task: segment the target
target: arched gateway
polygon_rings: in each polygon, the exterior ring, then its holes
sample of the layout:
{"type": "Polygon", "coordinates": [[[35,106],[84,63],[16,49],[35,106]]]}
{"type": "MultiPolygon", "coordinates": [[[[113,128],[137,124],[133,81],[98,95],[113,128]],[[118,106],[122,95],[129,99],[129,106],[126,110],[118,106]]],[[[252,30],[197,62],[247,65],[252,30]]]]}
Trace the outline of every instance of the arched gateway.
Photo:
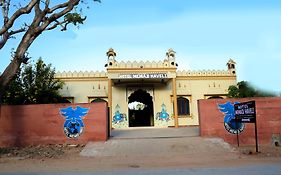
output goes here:
{"type": "Polygon", "coordinates": [[[128,108],[129,112],[128,110],[129,117],[128,119],[129,121],[129,127],[148,126],[154,126],[153,107],[153,103],[152,98],[149,93],[141,89],[139,89],[130,95],[128,102],[130,103],[139,102],[141,102],[138,104],[144,104],[144,108],[142,109],[132,109],[128,108]]]}

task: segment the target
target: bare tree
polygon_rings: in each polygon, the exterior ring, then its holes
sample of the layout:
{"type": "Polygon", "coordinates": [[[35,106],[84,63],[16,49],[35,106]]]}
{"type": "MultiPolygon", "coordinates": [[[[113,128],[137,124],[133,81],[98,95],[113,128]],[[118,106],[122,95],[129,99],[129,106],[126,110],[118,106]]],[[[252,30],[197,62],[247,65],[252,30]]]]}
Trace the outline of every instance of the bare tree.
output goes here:
{"type": "MultiPolygon", "coordinates": [[[[2,11],[3,23],[2,27],[0,29],[0,51],[10,39],[21,33],[21,39],[19,43],[16,47],[11,57],[11,61],[4,71],[0,77],[0,101],[1,103],[1,98],[5,89],[12,79],[16,74],[20,67],[22,63],[27,63],[29,58],[27,54],[28,49],[38,36],[40,36],[43,32],[52,30],[58,27],[63,31],[67,30],[67,25],[71,23],[75,25],[84,23],[82,22],[87,18],[83,18],[79,12],[77,13],[75,9],[82,3],[87,3],[86,0],[64,0],[64,2],[59,1],[43,0],[23,0],[19,1],[7,0],[0,0],[0,6],[2,11]],[[23,18],[29,20],[23,22],[21,17],[25,15],[29,15],[29,18],[23,18]],[[15,25],[17,23],[21,23],[21,26],[15,25]]],[[[96,1],[100,2],[100,0],[91,0],[96,1]]]]}

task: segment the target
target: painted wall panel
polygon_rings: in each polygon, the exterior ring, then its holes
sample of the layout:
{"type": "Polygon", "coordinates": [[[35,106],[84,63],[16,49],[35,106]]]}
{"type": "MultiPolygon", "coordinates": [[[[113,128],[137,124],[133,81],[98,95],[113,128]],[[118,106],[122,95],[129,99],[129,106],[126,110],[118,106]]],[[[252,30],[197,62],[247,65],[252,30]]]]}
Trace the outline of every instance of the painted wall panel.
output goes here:
{"type": "MultiPolygon", "coordinates": [[[[233,144],[237,143],[235,134],[232,134],[227,131],[224,126],[224,113],[220,112],[218,108],[218,104],[224,104],[227,102],[235,103],[233,102],[243,102],[255,100],[256,104],[256,112],[258,132],[258,137],[259,143],[264,144],[270,144],[273,134],[281,135],[281,97],[269,97],[267,98],[253,98],[231,99],[220,99],[198,100],[199,109],[198,107],[200,123],[200,130],[201,136],[206,137],[221,137],[226,141],[233,144]]],[[[255,144],[254,129],[254,124],[250,123],[246,123],[244,131],[239,134],[239,139],[241,144],[255,144]]]]}
{"type": "Polygon", "coordinates": [[[1,106],[0,125],[0,146],[19,146],[36,144],[79,143],[86,143],[89,141],[107,141],[107,107],[106,103],[93,103],[91,104],[52,104],[30,105],[17,105],[13,106],[3,105],[1,106]],[[80,106],[85,108],[89,108],[89,112],[83,119],[84,125],[84,129],[82,133],[78,138],[74,139],[70,139],[65,135],[64,130],[65,117],[60,114],[60,109],[68,107],[70,106],[74,108],[80,106]]]}

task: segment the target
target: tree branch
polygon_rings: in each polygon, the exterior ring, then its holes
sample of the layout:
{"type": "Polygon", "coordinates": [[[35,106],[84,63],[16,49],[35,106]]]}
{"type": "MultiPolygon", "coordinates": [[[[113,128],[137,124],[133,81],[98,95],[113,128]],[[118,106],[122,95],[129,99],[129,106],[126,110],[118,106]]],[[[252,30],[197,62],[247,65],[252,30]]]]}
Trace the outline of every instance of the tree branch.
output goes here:
{"type": "Polygon", "coordinates": [[[55,6],[48,11],[48,13],[52,13],[57,10],[63,8],[67,7],[69,3],[70,2],[64,2],[66,3],[59,4],[55,6]]]}
{"type": "MultiPolygon", "coordinates": [[[[79,4],[80,0],[69,0],[68,5],[61,11],[57,13],[52,14],[49,18],[46,19],[46,23],[45,21],[41,26],[36,29],[38,31],[36,32],[41,32],[45,30],[46,30],[47,27],[53,22],[57,21],[57,19],[61,18],[63,16],[72,10],[73,10],[74,6],[77,6],[75,5],[79,4]]],[[[65,27],[63,29],[67,27],[65,25],[65,27]]],[[[57,24],[56,26],[58,26],[57,24]]]]}
{"type": "Polygon", "coordinates": [[[50,30],[54,29],[58,26],[61,26],[62,27],[61,31],[64,31],[68,28],[66,28],[68,24],[68,21],[65,20],[60,22],[61,21],[55,20],[55,23],[51,26],[46,28],[45,30],[50,30]]]}
{"type": "Polygon", "coordinates": [[[45,3],[45,9],[48,9],[49,7],[50,0],[46,0],[45,3]]]}
{"type": "Polygon", "coordinates": [[[42,12],[42,10],[40,8],[40,1],[36,3],[34,7],[35,11],[35,16],[39,16],[42,12]]]}
{"type": "Polygon", "coordinates": [[[2,35],[1,36],[0,45],[0,49],[2,49],[3,48],[10,37],[9,38],[9,33],[7,32],[2,35]]]}
{"type": "Polygon", "coordinates": [[[23,27],[17,30],[13,30],[9,32],[10,37],[11,36],[15,34],[23,32],[27,30],[27,28],[23,27]]]}
{"type": "Polygon", "coordinates": [[[2,6],[2,13],[4,21],[5,24],[8,20],[9,8],[10,4],[10,0],[6,0],[6,2],[3,1],[1,2],[2,6]]]}
{"type": "Polygon", "coordinates": [[[31,0],[29,4],[24,7],[21,8],[16,11],[11,17],[11,18],[6,21],[0,30],[0,35],[2,35],[12,27],[16,19],[18,19],[21,15],[30,13],[32,9],[37,2],[39,2],[39,0],[31,0]]]}
{"type": "Polygon", "coordinates": [[[2,49],[8,40],[9,38],[10,40],[11,36],[16,34],[19,33],[23,32],[27,30],[27,28],[23,27],[22,28],[15,30],[9,31],[11,32],[6,32],[1,36],[0,45],[0,50],[2,49]]]}

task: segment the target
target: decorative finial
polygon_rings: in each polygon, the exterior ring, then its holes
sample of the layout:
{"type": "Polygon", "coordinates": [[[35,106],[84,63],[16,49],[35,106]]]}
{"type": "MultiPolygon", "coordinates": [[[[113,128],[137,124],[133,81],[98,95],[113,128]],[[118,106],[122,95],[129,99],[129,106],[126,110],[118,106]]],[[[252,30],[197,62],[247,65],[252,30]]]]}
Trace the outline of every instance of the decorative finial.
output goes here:
{"type": "Polygon", "coordinates": [[[175,58],[175,56],[176,52],[171,48],[167,51],[169,52],[166,52],[166,56],[169,58],[172,58],[170,57],[175,58]]]}
{"type": "Polygon", "coordinates": [[[109,49],[106,54],[107,54],[108,58],[111,57],[113,57],[113,59],[116,55],[116,53],[113,48],[109,48],[109,49]]]}

